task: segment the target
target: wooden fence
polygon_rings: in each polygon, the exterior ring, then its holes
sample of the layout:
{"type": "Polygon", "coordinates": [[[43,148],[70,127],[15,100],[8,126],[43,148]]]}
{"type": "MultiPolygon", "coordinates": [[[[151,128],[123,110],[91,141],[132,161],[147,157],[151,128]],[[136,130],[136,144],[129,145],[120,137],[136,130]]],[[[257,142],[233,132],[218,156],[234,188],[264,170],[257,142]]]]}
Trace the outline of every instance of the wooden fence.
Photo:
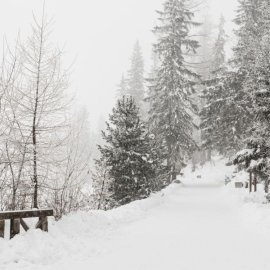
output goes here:
{"type": "Polygon", "coordinates": [[[34,218],[38,217],[39,219],[35,227],[36,229],[40,229],[47,232],[48,230],[48,216],[53,216],[53,213],[54,214],[52,209],[47,209],[43,210],[38,209],[34,210],[30,210],[12,211],[0,212],[0,237],[4,239],[5,233],[5,220],[10,220],[10,239],[12,238],[16,235],[20,233],[20,225],[25,231],[29,231],[29,227],[23,219],[28,218],[34,218]]]}

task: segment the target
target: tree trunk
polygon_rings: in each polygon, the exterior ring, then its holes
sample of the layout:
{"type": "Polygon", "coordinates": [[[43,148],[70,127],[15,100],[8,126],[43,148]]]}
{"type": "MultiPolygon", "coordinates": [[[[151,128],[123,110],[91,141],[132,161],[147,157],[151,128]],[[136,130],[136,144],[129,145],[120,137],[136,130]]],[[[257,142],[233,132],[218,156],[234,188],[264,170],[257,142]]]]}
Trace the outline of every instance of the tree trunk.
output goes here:
{"type": "Polygon", "coordinates": [[[254,192],[257,192],[257,176],[255,172],[254,177],[254,192]]]}
{"type": "Polygon", "coordinates": [[[268,179],[266,180],[265,181],[265,193],[267,193],[268,195],[269,191],[269,179],[268,179]]]}
{"type": "Polygon", "coordinates": [[[171,181],[172,183],[175,179],[176,181],[177,176],[176,169],[175,170],[175,165],[172,165],[171,168],[171,181]]]}
{"type": "Polygon", "coordinates": [[[38,184],[37,163],[37,135],[36,130],[37,122],[36,124],[38,111],[39,101],[40,82],[41,70],[42,49],[43,47],[43,24],[44,14],[43,14],[41,30],[40,35],[40,39],[39,54],[37,70],[36,87],[35,99],[35,103],[33,115],[32,135],[33,151],[33,179],[34,185],[33,206],[34,208],[38,208],[38,184]]]}
{"type": "Polygon", "coordinates": [[[32,140],[33,144],[33,179],[34,187],[33,202],[33,206],[34,208],[38,208],[38,184],[37,167],[37,159],[36,142],[36,136],[35,121],[36,117],[34,115],[33,128],[32,140]]]}
{"type": "Polygon", "coordinates": [[[249,191],[251,194],[252,190],[252,172],[248,173],[250,174],[249,183],[249,191]]]}

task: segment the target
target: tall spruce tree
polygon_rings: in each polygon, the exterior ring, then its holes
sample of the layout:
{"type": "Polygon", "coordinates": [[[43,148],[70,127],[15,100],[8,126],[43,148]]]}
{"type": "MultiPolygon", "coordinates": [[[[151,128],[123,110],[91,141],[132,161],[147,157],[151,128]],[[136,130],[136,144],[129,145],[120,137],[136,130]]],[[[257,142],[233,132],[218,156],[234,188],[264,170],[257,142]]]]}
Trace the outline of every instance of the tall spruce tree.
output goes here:
{"type": "Polygon", "coordinates": [[[154,28],[154,32],[157,36],[158,41],[154,46],[155,51],[159,57],[160,61],[156,79],[152,81],[149,92],[151,93],[150,102],[151,106],[150,111],[150,117],[149,121],[151,130],[154,134],[160,148],[160,159],[167,163],[167,165],[171,172],[170,177],[170,181],[175,180],[177,167],[181,167],[186,157],[195,149],[196,145],[192,137],[193,127],[194,127],[191,115],[191,112],[195,110],[196,106],[192,102],[191,96],[194,91],[195,79],[199,77],[190,69],[186,66],[186,55],[195,54],[196,50],[199,46],[197,41],[190,38],[190,28],[197,25],[193,20],[194,15],[188,8],[189,1],[185,0],[169,0],[164,3],[163,10],[158,12],[159,15],[160,25],[154,28]]]}
{"type": "Polygon", "coordinates": [[[139,41],[138,40],[135,44],[133,52],[131,59],[131,66],[129,72],[128,70],[127,85],[127,94],[131,96],[135,99],[135,101],[139,107],[142,105],[144,98],[145,93],[144,82],[144,62],[141,47],[139,43],[139,41]]]}
{"type": "MultiPolygon", "coordinates": [[[[198,73],[203,81],[211,79],[212,62],[213,56],[213,49],[212,51],[214,40],[213,36],[214,30],[214,26],[213,21],[209,12],[210,7],[208,4],[207,7],[202,17],[202,21],[203,21],[201,29],[199,33],[200,37],[199,38],[200,47],[198,51],[197,57],[195,59],[197,63],[195,67],[198,73]]],[[[195,170],[198,164],[203,164],[207,161],[211,161],[211,153],[210,149],[206,149],[202,147],[204,135],[204,133],[201,129],[195,128],[193,133],[194,138],[200,147],[200,149],[193,154],[192,158],[192,162],[193,170],[195,170]]],[[[205,100],[201,96],[204,89],[204,85],[203,83],[197,86],[197,93],[194,97],[197,103],[200,111],[205,105],[205,100]]],[[[200,115],[194,117],[196,125],[200,127],[201,121],[200,115]]]]}
{"type": "Polygon", "coordinates": [[[251,49],[244,46],[242,47],[246,50],[245,59],[247,58],[245,69],[246,75],[243,85],[252,102],[252,107],[251,105],[253,120],[246,140],[247,142],[245,149],[237,154],[234,160],[235,164],[243,164],[250,171],[254,173],[262,179],[265,183],[265,191],[268,192],[268,188],[270,176],[270,121],[270,79],[269,75],[270,69],[270,51],[269,47],[270,37],[270,3],[266,0],[261,1],[251,1],[254,5],[245,6],[242,4],[242,8],[252,14],[256,21],[255,25],[249,25],[249,30],[244,35],[251,45],[251,49]],[[255,40],[251,40],[248,35],[252,35],[252,33],[255,40]],[[253,54],[248,56],[248,53],[252,53],[253,54]]]}
{"type": "Polygon", "coordinates": [[[233,56],[230,63],[233,71],[229,75],[227,81],[236,82],[231,85],[225,86],[227,94],[226,96],[227,104],[227,114],[222,118],[227,121],[228,125],[223,131],[224,135],[228,134],[227,138],[230,138],[231,129],[238,138],[235,150],[239,150],[245,147],[244,143],[250,135],[252,124],[256,120],[256,115],[254,105],[254,92],[256,88],[254,82],[254,75],[256,59],[256,52],[262,37],[262,24],[260,23],[262,14],[262,4],[265,0],[239,0],[239,5],[235,22],[237,26],[235,33],[238,40],[233,49],[233,56]]]}
{"type": "Polygon", "coordinates": [[[256,87],[254,76],[256,72],[255,64],[256,62],[256,52],[260,46],[260,42],[262,38],[262,24],[260,23],[262,15],[262,3],[267,0],[239,0],[239,6],[235,22],[237,26],[235,33],[238,40],[236,44],[233,48],[233,56],[230,62],[229,71],[223,71],[215,73],[214,83],[209,90],[207,99],[210,101],[205,109],[204,113],[208,115],[208,124],[205,121],[203,128],[208,129],[208,143],[215,147],[220,151],[227,153],[236,152],[244,147],[245,141],[250,136],[252,124],[256,118],[254,99],[254,95],[256,87]],[[209,125],[210,121],[212,125],[209,125]]]}
{"type": "MultiPolygon", "coordinates": [[[[259,82],[261,75],[257,74],[261,67],[258,67],[258,55],[260,55],[262,51],[262,45],[264,26],[263,18],[264,8],[264,4],[269,1],[263,0],[239,0],[239,6],[235,22],[239,28],[235,31],[238,41],[236,45],[233,49],[234,54],[231,62],[240,83],[240,87],[234,93],[234,102],[241,110],[238,114],[238,122],[241,123],[241,128],[237,132],[241,134],[242,140],[250,141],[253,137],[252,132],[254,122],[255,124],[255,130],[257,130],[257,120],[258,114],[256,111],[257,106],[256,101],[256,93],[258,89],[259,82]]],[[[241,145],[242,148],[246,146],[241,145]]]]}
{"type": "MultiPolygon", "coordinates": [[[[200,115],[202,120],[201,125],[203,141],[203,148],[213,150],[217,150],[221,154],[226,154],[228,141],[224,136],[223,129],[220,127],[225,124],[224,117],[227,112],[226,107],[227,105],[226,100],[227,90],[225,86],[229,85],[231,80],[227,80],[228,75],[226,66],[225,57],[225,53],[226,35],[224,27],[225,27],[225,21],[223,16],[221,16],[218,29],[218,36],[214,45],[212,53],[213,57],[211,67],[212,71],[209,79],[205,81],[205,86],[201,97],[205,100],[205,105],[202,109],[200,115]]],[[[232,139],[231,135],[229,139],[232,139]]],[[[234,135],[232,130],[232,135],[234,135]]],[[[235,138],[232,140],[235,141],[235,138]]]]}
{"type": "Polygon", "coordinates": [[[109,118],[106,131],[102,133],[103,138],[106,142],[104,146],[98,146],[101,154],[101,159],[106,165],[108,169],[108,173],[111,183],[109,190],[112,195],[112,201],[115,201],[119,205],[125,204],[137,199],[143,198],[148,196],[151,190],[151,182],[155,171],[151,157],[150,139],[142,122],[139,116],[139,110],[132,97],[124,97],[116,102],[117,104],[109,118]]]}

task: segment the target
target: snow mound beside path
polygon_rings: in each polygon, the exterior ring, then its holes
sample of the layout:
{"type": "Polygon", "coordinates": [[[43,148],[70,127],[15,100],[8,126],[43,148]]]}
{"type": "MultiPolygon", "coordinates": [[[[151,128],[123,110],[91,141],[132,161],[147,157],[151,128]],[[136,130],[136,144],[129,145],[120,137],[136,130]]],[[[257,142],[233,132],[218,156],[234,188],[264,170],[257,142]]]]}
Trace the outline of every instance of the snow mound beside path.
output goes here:
{"type": "MultiPolygon", "coordinates": [[[[233,176],[234,166],[226,167],[226,160],[217,158],[192,172],[192,166],[185,167],[184,174],[178,178],[184,184],[173,184],[162,191],[144,200],[134,202],[107,212],[101,211],[78,212],[65,217],[60,222],[50,221],[48,234],[37,230],[32,230],[17,236],[12,240],[0,239],[0,270],[57,270],[61,269],[70,270],[78,269],[85,270],[91,269],[98,270],[162,270],[166,269],[175,270],[183,269],[188,270],[200,269],[217,270],[226,270],[230,269],[241,270],[268,270],[269,253],[267,247],[270,237],[270,209],[269,204],[263,204],[259,198],[261,193],[250,195],[247,189],[235,189],[233,183],[225,185],[225,178],[233,176]]],[[[236,179],[240,179],[244,175],[236,175],[236,179]]]]}
{"type": "Polygon", "coordinates": [[[0,239],[0,270],[23,269],[29,270],[39,265],[42,266],[48,266],[63,261],[67,258],[77,260],[82,260],[85,258],[96,256],[101,252],[106,252],[106,246],[101,249],[97,247],[102,246],[101,242],[108,238],[109,242],[112,235],[127,225],[147,216],[148,211],[152,210],[163,204],[167,197],[174,193],[179,185],[173,184],[157,194],[153,194],[150,198],[133,202],[127,205],[106,212],[100,211],[78,212],[65,217],[61,220],[57,222],[51,218],[49,221],[49,233],[45,233],[39,230],[31,229],[26,233],[22,230],[21,234],[11,240],[7,239],[0,239]]]}

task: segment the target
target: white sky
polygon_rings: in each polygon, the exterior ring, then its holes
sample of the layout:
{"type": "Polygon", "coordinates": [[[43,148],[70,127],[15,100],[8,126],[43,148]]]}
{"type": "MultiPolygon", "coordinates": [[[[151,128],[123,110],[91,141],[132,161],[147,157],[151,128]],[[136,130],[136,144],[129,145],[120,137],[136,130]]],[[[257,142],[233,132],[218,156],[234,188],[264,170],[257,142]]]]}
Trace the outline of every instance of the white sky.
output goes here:
{"type": "MultiPolygon", "coordinates": [[[[127,70],[134,43],[138,39],[142,46],[147,67],[149,66],[151,54],[151,45],[154,37],[151,31],[157,18],[155,10],[159,10],[164,0],[46,0],[47,15],[54,17],[55,22],[52,40],[65,49],[65,61],[68,65],[75,61],[72,69],[71,86],[75,91],[78,103],[86,105],[93,127],[101,114],[108,115],[114,103],[115,90],[123,72],[127,70]]],[[[42,7],[43,0],[0,0],[0,38],[5,34],[10,43],[16,38],[18,30],[24,35],[29,33],[32,16],[32,12],[39,14],[42,7]]],[[[212,18],[218,18],[222,12],[229,22],[233,17],[237,0],[210,0],[212,18]]],[[[228,23],[228,29],[232,24],[228,23]]]]}

